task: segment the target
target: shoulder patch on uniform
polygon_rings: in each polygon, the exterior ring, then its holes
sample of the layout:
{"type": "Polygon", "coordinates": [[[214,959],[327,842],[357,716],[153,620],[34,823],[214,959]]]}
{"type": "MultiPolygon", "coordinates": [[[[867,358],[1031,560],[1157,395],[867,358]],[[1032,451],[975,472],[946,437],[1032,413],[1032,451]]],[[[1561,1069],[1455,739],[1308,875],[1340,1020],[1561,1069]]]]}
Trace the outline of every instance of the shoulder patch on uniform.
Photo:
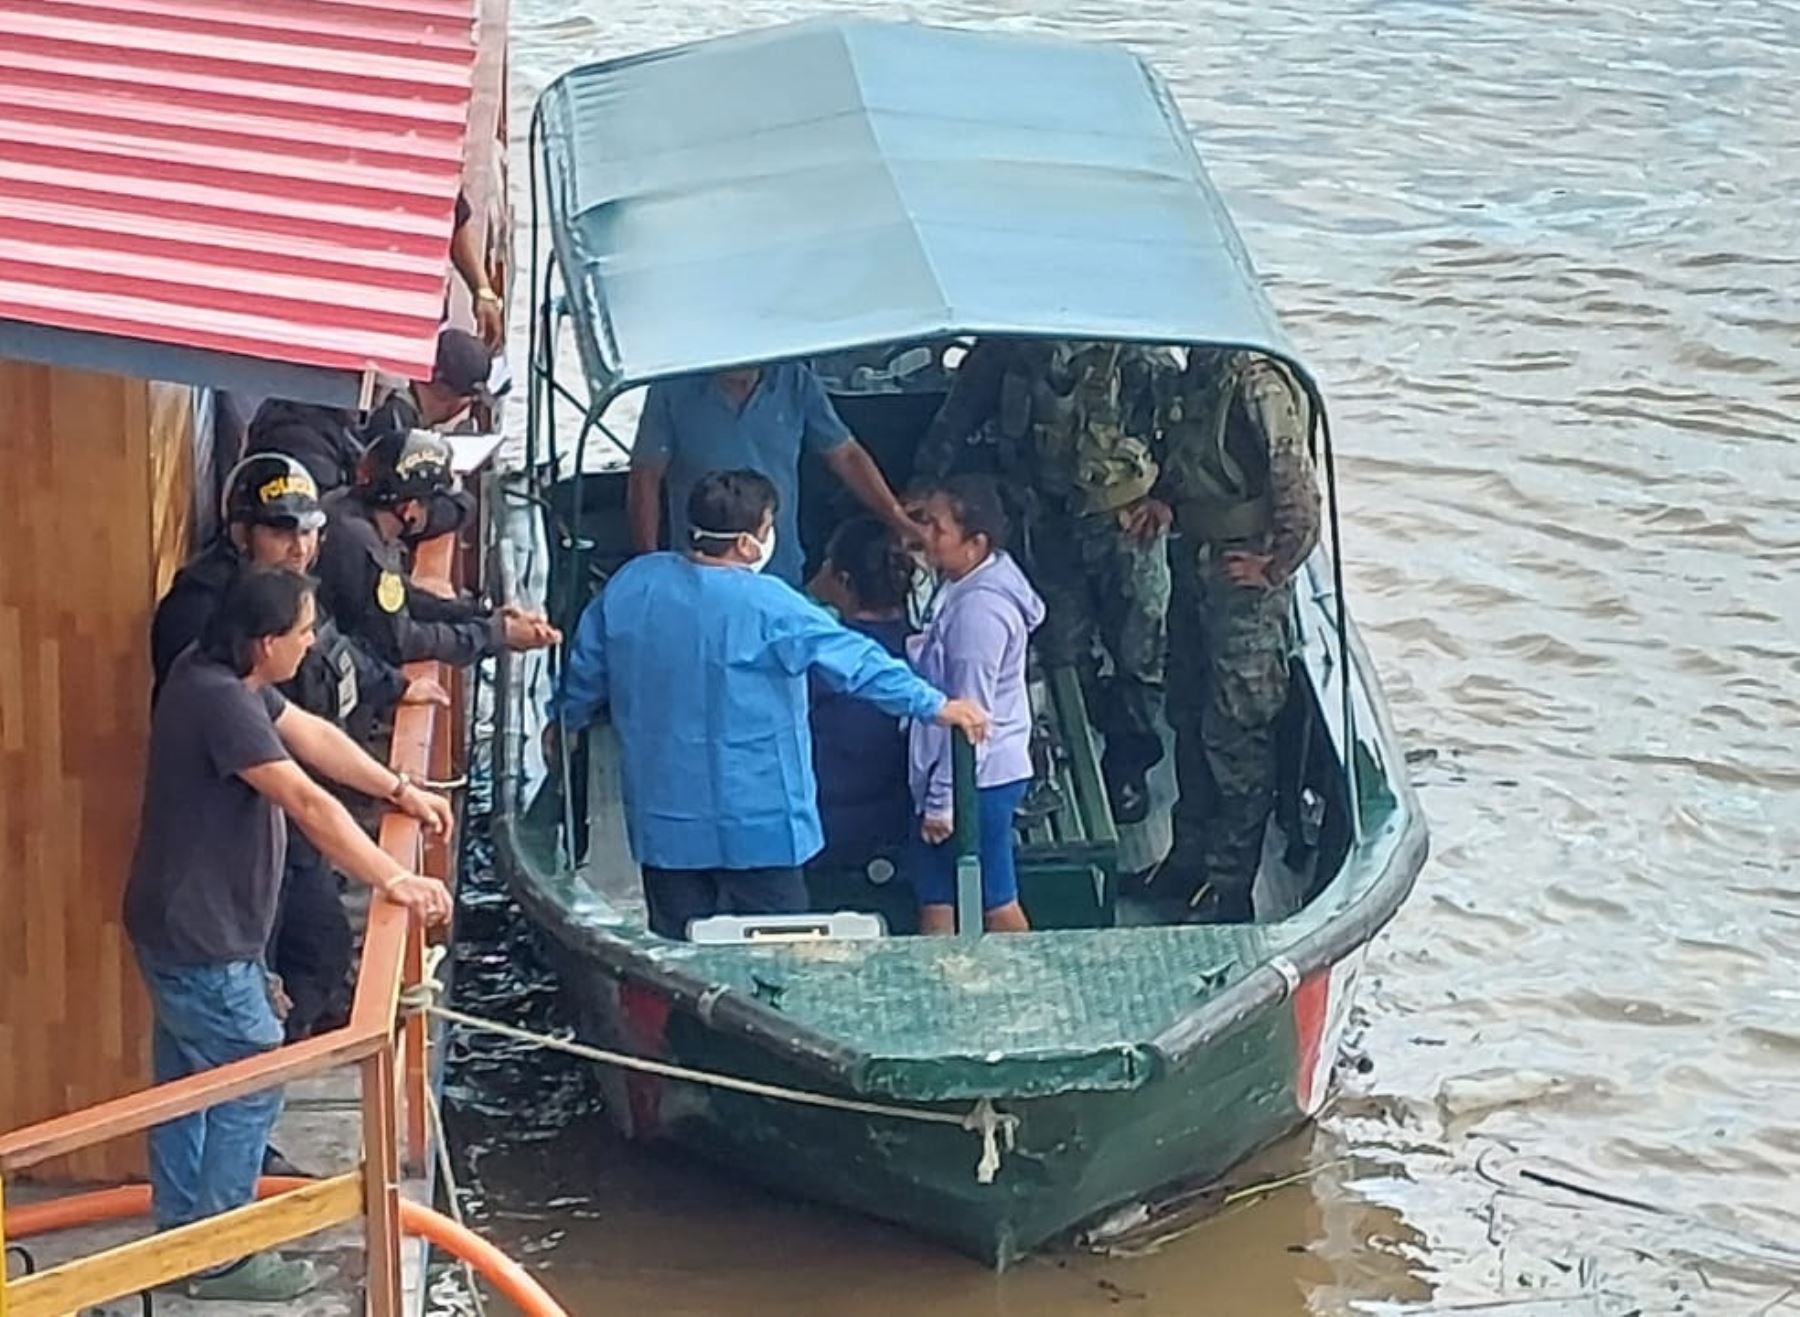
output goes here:
{"type": "Polygon", "coordinates": [[[383,571],[379,576],[376,591],[376,601],[383,611],[392,614],[400,611],[405,601],[405,590],[403,581],[398,574],[390,571],[383,571]]]}

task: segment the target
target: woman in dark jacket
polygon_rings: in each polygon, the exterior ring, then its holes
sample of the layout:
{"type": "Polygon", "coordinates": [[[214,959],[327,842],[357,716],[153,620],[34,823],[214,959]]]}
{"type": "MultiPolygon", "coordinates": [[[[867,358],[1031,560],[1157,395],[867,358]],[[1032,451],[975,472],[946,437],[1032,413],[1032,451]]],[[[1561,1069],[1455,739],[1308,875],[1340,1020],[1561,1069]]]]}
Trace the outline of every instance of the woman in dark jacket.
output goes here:
{"type": "MultiPolygon", "coordinates": [[[[900,850],[906,840],[912,815],[907,780],[907,736],[899,721],[864,702],[831,691],[815,680],[811,687],[811,721],[820,813],[825,839],[823,862],[861,864],[880,852],[900,850]]],[[[907,606],[916,567],[889,527],[872,517],[859,517],[842,524],[829,540],[825,560],[808,587],[813,596],[836,611],[846,626],[867,635],[896,657],[904,659],[908,627],[907,606]]]]}

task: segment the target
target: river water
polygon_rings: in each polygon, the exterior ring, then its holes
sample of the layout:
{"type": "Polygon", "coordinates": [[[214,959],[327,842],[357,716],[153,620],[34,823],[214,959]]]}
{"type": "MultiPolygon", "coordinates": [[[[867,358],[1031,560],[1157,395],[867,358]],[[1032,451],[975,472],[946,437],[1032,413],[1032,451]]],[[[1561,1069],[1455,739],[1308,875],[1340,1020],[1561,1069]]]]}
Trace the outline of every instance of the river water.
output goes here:
{"type": "MultiPolygon", "coordinates": [[[[1383,676],[1432,823],[1435,855],[1412,902],[1373,950],[1341,1094],[1314,1130],[1273,1151],[1247,1178],[1301,1177],[1130,1257],[1063,1252],[999,1277],[876,1224],[773,1198],[673,1155],[619,1146],[571,1071],[473,1065],[458,1083],[482,1228],[527,1255],[575,1313],[1212,1314],[1800,1314],[1800,410],[1800,6],[1790,0],[1208,0],[949,0],[888,5],[887,14],[1127,43],[1168,77],[1293,335],[1325,384],[1340,449],[1351,604],[1383,676]]],[[[515,130],[544,83],[575,63],[853,5],[677,0],[514,0],[515,130]]],[[[489,969],[523,952],[497,940],[489,969]]]]}

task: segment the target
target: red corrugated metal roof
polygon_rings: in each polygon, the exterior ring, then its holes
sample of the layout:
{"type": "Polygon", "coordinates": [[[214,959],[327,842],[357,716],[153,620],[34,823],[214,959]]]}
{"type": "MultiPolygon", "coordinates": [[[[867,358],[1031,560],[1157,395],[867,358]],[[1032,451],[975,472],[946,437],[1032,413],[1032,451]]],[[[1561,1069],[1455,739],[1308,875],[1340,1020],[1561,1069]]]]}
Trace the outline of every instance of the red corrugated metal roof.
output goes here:
{"type": "Polygon", "coordinates": [[[475,49],[473,0],[0,0],[0,318],[314,366],[362,371],[368,365],[415,378],[429,373],[446,284],[448,242],[459,179],[475,49]]]}

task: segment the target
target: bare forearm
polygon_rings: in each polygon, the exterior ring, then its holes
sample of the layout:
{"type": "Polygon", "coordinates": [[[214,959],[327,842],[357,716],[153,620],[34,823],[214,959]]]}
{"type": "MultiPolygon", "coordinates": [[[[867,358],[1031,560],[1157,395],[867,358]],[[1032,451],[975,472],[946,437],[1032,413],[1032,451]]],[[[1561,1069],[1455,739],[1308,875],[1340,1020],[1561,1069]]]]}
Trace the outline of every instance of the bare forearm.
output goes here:
{"type": "Polygon", "coordinates": [[[450,247],[452,264],[473,296],[490,287],[483,257],[477,241],[476,226],[472,223],[460,225],[454,232],[450,247]]]}
{"type": "Polygon", "coordinates": [[[278,730],[296,758],[315,774],[372,797],[384,799],[395,791],[398,779],[394,771],[374,759],[337,726],[323,719],[289,710],[278,725],[278,730]]]}
{"type": "Polygon", "coordinates": [[[291,819],[337,869],[372,887],[384,888],[393,877],[405,869],[372,841],[343,804],[321,788],[315,786],[297,806],[288,810],[291,819]]]}
{"type": "Polygon", "coordinates": [[[828,461],[839,478],[863,506],[887,523],[897,527],[904,526],[907,520],[904,511],[875,461],[859,442],[852,440],[830,454],[828,461]]]}

